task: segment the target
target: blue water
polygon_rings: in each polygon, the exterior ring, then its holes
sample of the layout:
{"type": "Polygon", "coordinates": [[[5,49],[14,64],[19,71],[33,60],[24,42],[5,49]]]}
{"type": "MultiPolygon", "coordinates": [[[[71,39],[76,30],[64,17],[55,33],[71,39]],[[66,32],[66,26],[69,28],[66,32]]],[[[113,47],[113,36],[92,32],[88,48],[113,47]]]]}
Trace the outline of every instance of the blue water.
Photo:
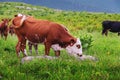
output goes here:
{"type": "Polygon", "coordinates": [[[100,12],[115,13],[120,13],[120,0],[0,0],[0,2],[4,2],[8,1],[11,2],[9,1],[16,2],[22,2],[30,4],[35,5],[45,6],[51,8],[64,10],[77,11],[83,11],[96,12],[100,12]]]}

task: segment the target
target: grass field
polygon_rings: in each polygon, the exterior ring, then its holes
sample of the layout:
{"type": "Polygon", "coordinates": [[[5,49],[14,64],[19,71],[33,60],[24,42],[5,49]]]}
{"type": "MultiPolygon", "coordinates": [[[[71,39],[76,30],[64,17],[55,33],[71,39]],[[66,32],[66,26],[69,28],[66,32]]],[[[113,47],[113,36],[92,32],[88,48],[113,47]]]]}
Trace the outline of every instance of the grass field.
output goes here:
{"type": "MultiPolygon", "coordinates": [[[[68,12],[62,11],[64,12],[53,11],[52,9],[44,8],[37,6],[37,8],[40,8],[41,12],[38,11],[26,10],[25,14],[30,14],[38,18],[46,19],[50,20],[66,25],[72,35],[73,35],[80,38],[85,35],[91,35],[93,40],[92,45],[91,47],[87,48],[84,49],[83,54],[91,55],[97,57],[99,61],[92,61],[88,60],[82,61],[78,60],[73,57],[68,55],[64,49],[61,53],[61,57],[55,60],[40,59],[36,59],[30,62],[21,65],[21,61],[22,55],[21,53],[21,58],[18,59],[15,52],[15,46],[17,42],[17,39],[15,35],[11,36],[9,35],[6,41],[0,38],[0,80],[51,80],[120,80],[120,37],[113,33],[109,33],[107,37],[101,35],[101,23],[102,21],[107,19],[114,20],[119,20],[120,15],[118,14],[113,14],[101,13],[97,14],[97,13],[77,12],[68,12]]],[[[15,7],[9,14],[7,10],[10,10],[15,4],[20,5],[30,6],[31,7],[33,5],[29,5],[20,3],[0,3],[0,6],[1,10],[5,10],[4,12],[0,11],[0,17],[1,19],[7,17],[12,18],[14,14],[18,13],[22,11],[21,9],[17,11],[15,7]],[[4,5],[7,4],[6,6],[4,5]]],[[[39,45],[39,55],[43,55],[44,53],[44,47],[43,45],[39,45]]],[[[52,56],[54,56],[54,53],[51,49],[50,54],[52,56]]],[[[35,56],[35,51],[33,55],[35,56]]],[[[27,50],[28,52],[28,48],[27,46],[27,50]]]]}

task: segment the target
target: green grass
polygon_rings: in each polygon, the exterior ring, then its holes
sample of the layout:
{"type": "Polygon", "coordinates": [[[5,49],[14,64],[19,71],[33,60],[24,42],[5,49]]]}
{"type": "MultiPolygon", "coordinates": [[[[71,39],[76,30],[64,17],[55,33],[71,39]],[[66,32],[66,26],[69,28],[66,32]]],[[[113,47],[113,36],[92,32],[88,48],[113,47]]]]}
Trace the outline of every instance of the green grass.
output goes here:
{"type": "MultiPolygon", "coordinates": [[[[11,36],[9,35],[7,40],[6,41],[0,38],[0,76],[2,76],[1,80],[120,80],[120,37],[113,33],[109,33],[107,37],[101,35],[101,23],[102,21],[107,19],[120,21],[119,16],[120,18],[120,14],[112,14],[102,13],[96,14],[98,13],[78,12],[54,11],[54,10],[42,7],[29,5],[28,4],[18,3],[0,3],[0,10],[1,8],[0,15],[0,19],[5,18],[12,18],[14,14],[20,13],[20,12],[34,16],[37,18],[42,19],[46,19],[60,23],[66,25],[68,29],[69,29],[71,34],[77,37],[82,37],[85,35],[91,35],[93,40],[92,45],[91,47],[84,50],[83,54],[91,55],[97,57],[99,61],[91,61],[87,60],[83,61],[80,61],[68,55],[65,50],[62,51],[59,59],[54,60],[40,59],[36,59],[30,62],[23,64],[21,64],[22,52],[20,56],[20,58],[17,58],[15,50],[15,46],[17,42],[17,39],[15,35],[11,36]],[[20,6],[18,5],[23,5],[31,7],[35,7],[41,10],[34,11],[30,10],[22,9],[17,10],[14,6],[17,6],[15,5],[20,6]]],[[[39,45],[39,54],[43,56],[44,50],[44,49],[43,45],[39,45]]],[[[54,56],[54,53],[51,49],[50,54],[52,56],[54,56]]],[[[33,54],[35,57],[35,50],[33,54]]],[[[27,50],[28,52],[28,48],[27,46],[27,50]]]]}
{"type": "MultiPolygon", "coordinates": [[[[7,41],[0,39],[0,43],[1,41],[3,45],[2,46],[0,54],[0,74],[3,78],[1,79],[6,80],[22,80],[20,79],[29,80],[70,80],[93,80],[119,80],[120,78],[120,68],[119,70],[120,62],[120,53],[119,55],[120,49],[119,50],[120,46],[119,47],[120,42],[119,41],[120,37],[119,37],[115,34],[109,34],[109,36],[107,37],[103,36],[98,32],[92,32],[94,33],[90,33],[93,37],[94,40],[93,45],[93,46],[88,49],[85,50],[84,53],[85,54],[94,56],[98,58],[98,62],[86,60],[84,61],[80,61],[70,56],[64,51],[62,51],[60,58],[55,60],[40,59],[36,59],[31,62],[25,63],[26,64],[21,64],[21,60],[17,58],[15,51],[15,47],[14,49],[17,40],[15,36],[11,37],[10,34],[7,40],[7,41]],[[6,50],[4,49],[7,48],[6,50]],[[14,37],[14,41],[13,39],[14,37]]],[[[44,50],[43,46],[39,48],[40,53],[41,51],[40,55],[43,55],[44,50]]],[[[54,56],[54,54],[52,50],[50,54],[52,56],[54,56]]],[[[35,55],[35,54],[36,53],[32,54],[35,55]]],[[[22,53],[21,56],[22,58],[22,53]]]]}

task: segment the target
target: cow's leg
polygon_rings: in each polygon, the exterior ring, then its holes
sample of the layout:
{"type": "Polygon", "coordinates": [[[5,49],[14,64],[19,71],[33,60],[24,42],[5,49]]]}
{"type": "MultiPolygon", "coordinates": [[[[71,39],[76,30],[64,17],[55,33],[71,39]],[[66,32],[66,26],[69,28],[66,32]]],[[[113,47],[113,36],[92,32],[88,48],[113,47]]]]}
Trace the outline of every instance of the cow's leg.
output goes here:
{"type": "Polygon", "coordinates": [[[2,31],[1,36],[2,39],[4,35],[2,31]]]}
{"type": "Polygon", "coordinates": [[[17,57],[20,57],[20,51],[22,51],[24,57],[28,55],[27,54],[25,47],[26,48],[25,44],[24,44],[21,42],[19,40],[16,46],[16,51],[17,57]]]}
{"type": "Polygon", "coordinates": [[[108,29],[105,33],[106,37],[108,34],[108,29]]]}
{"type": "Polygon", "coordinates": [[[38,55],[38,44],[34,44],[34,48],[37,55],[38,55]]]}
{"type": "Polygon", "coordinates": [[[32,43],[30,42],[28,42],[29,50],[29,51],[32,56],[32,43]]]}
{"type": "Polygon", "coordinates": [[[5,40],[7,40],[7,36],[5,36],[5,40]]]}
{"type": "Polygon", "coordinates": [[[45,44],[45,55],[49,55],[50,50],[51,46],[52,45],[48,42],[43,43],[45,44]]]}
{"type": "Polygon", "coordinates": [[[58,50],[59,51],[55,51],[55,56],[59,57],[60,55],[60,51],[58,50]]]}
{"type": "Polygon", "coordinates": [[[15,33],[12,31],[11,34],[11,36],[15,33]]]}
{"type": "Polygon", "coordinates": [[[21,48],[20,50],[21,41],[20,43],[19,40],[16,46],[16,51],[17,57],[20,57],[20,52],[21,48]]]}
{"type": "Polygon", "coordinates": [[[5,41],[7,39],[8,33],[6,32],[4,33],[5,41]]]}
{"type": "Polygon", "coordinates": [[[21,46],[19,47],[21,47],[21,51],[22,51],[24,57],[27,56],[26,45],[26,39],[25,39],[21,42],[21,46]]]}
{"type": "Polygon", "coordinates": [[[18,42],[20,42],[16,47],[17,55],[18,53],[18,52],[22,51],[24,57],[27,56],[26,47],[26,40],[24,36],[19,35],[17,36],[18,38],[18,42]],[[20,51],[18,50],[17,52],[17,48],[21,50],[20,51]]]}

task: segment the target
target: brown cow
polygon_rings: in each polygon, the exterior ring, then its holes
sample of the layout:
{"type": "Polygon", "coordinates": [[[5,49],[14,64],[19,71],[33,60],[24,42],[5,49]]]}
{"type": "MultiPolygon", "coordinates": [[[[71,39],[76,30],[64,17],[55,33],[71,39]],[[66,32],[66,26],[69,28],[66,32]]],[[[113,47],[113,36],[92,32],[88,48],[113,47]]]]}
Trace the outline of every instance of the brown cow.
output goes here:
{"type": "Polygon", "coordinates": [[[5,37],[5,41],[7,39],[8,31],[8,24],[10,20],[11,19],[2,19],[2,22],[0,24],[0,34],[2,38],[5,37]]]}
{"type": "Polygon", "coordinates": [[[27,56],[26,49],[25,50],[26,46],[26,40],[28,40],[34,43],[43,43],[45,46],[45,55],[49,55],[50,48],[52,47],[55,52],[55,55],[58,56],[60,55],[60,50],[64,48],[65,49],[66,49],[68,53],[73,54],[80,56],[82,56],[82,48],[81,44],[80,39],[75,38],[71,35],[70,35],[68,31],[67,32],[64,26],[57,23],[46,20],[37,20],[32,17],[27,16],[20,14],[16,15],[15,14],[15,18],[13,18],[12,22],[14,29],[15,27],[15,32],[18,38],[18,42],[16,46],[16,51],[18,58],[19,56],[20,51],[22,51],[24,56],[27,56]]]}

